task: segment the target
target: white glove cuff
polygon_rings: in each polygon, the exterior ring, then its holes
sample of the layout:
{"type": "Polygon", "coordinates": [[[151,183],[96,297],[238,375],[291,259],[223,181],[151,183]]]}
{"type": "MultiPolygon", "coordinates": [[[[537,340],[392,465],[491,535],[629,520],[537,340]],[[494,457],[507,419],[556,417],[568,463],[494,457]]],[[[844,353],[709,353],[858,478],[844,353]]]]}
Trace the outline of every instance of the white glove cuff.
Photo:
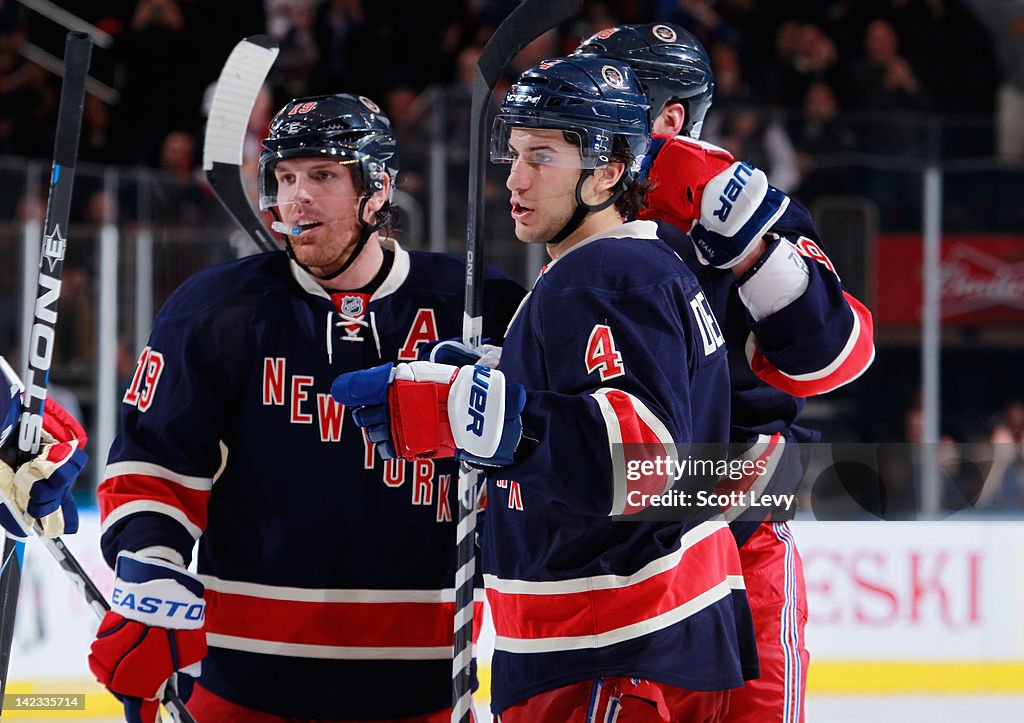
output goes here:
{"type": "Polygon", "coordinates": [[[739,297],[749,311],[754,320],[758,321],[784,308],[801,296],[807,289],[809,282],[809,273],[806,263],[793,245],[783,239],[761,260],[750,275],[738,287],[739,297]]]}
{"type": "Polygon", "coordinates": [[[175,629],[192,630],[201,629],[205,621],[205,602],[203,598],[204,586],[195,576],[182,568],[160,559],[145,557],[136,553],[123,551],[118,554],[116,565],[116,577],[111,598],[111,609],[126,618],[151,626],[175,629]]]}

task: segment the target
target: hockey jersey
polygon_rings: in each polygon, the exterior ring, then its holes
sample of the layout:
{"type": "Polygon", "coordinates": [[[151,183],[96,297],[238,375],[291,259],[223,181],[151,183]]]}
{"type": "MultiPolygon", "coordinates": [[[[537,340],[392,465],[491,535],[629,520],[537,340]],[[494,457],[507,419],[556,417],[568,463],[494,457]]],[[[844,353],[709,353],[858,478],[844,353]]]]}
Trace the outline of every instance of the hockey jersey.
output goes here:
{"type": "MultiPolygon", "coordinates": [[[[730,441],[736,444],[760,442],[758,452],[775,456],[768,478],[756,481],[759,491],[771,494],[793,493],[804,472],[796,449],[785,450],[786,442],[817,442],[819,434],[797,424],[807,397],[822,394],[856,380],[874,360],[873,325],[870,311],[846,290],[824,250],[807,209],[792,198],[785,213],[771,229],[778,241],[802,256],[807,263],[808,285],[802,294],[780,310],[755,321],[738,294],[743,281],[730,272],[700,263],[689,235],[669,223],[659,222],[659,233],[695,273],[719,321],[729,354],[729,366],[732,385],[730,441]]],[[[742,544],[753,531],[753,526],[737,524],[733,529],[742,544]]]]}
{"type": "MultiPolygon", "coordinates": [[[[113,444],[100,493],[103,553],[110,564],[118,552],[156,546],[173,549],[187,562],[198,539],[198,572],[206,586],[208,654],[199,683],[242,706],[286,716],[335,719],[398,718],[450,707],[456,487],[458,470],[451,461],[381,461],[356,425],[329,396],[330,383],[338,374],[396,360],[414,360],[419,343],[461,335],[464,262],[453,256],[406,251],[385,241],[395,254],[390,272],[373,294],[327,293],[282,253],[262,254],[204,270],[185,282],[161,309],[122,406],[122,430],[113,444]]],[[[484,281],[485,334],[498,342],[524,292],[516,283],[488,269],[484,281]]]]}
{"type": "Polygon", "coordinates": [[[496,632],[492,677],[492,707],[495,713],[544,690],[603,675],[637,677],[695,690],[734,688],[757,672],[753,635],[735,542],[720,514],[707,521],[652,522],[621,519],[644,506],[642,494],[662,494],[675,480],[658,472],[629,474],[631,463],[676,456],[691,441],[725,442],[728,435],[729,384],[724,343],[703,291],[694,277],[657,235],[654,222],[634,221],[581,242],[547,266],[522,305],[508,331],[500,365],[507,379],[527,387],[522,438],[515,463],[490,477],[481,559],[496,632]]]}

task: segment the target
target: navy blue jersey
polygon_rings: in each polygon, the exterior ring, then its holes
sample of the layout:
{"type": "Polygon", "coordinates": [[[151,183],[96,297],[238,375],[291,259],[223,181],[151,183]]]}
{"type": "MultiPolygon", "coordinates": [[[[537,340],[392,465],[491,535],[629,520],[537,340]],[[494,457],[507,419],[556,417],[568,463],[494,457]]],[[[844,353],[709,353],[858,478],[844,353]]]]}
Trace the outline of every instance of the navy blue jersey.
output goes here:
{"type": "MultiPolygon", "coordinates": [[[[281,715],[332,719],[397,718],[449,708],[454,605],[456,466],[450,461],[381,461],[356,425],[329,396],[330,383],[339,373],[415,357],[420,342],[461,335],[465,262],[452,256],[405,251],[395,246],[392,270],[372,296],[348,291],[329,295],[282,253],[263,254],[207,269],[184,283],[161,309],[122,407],[122,429],[113,446],[99,495],[103,520],[102,548],[109,563],[121,549],[170,548],[187,561],[198,538],[198,571],[206,587],[208,652],[200,683],[237,704],[281,715]]],[[[524,291],[514,282],[489,270],[484,280],[485,334],[499,340],[524,291]]]]}
{"type": "MultiPolygon", "coordinates": [[[[720,323],[729,356],[729,366],[732,385],[730,438],[733,443],[759,443],[756,452],[780,455],[770,480],[758,480],[758,489],[773,494],[793,492],[804,473],[796,455],[783,457],[785,441],[816,442],[820,435],[797,424],[807,397],[825,393],[857,379],[872,363],[874,356],[872,317],[867,309],[847,292],[824,250],[808,211],[793,199],[772,231],[779,238],[772,240],[804,258],[808,273],[806,290],[776,312],[755,320],[740,295],[740,288],[754,276],[750,274],[739,280],[732,272],[701,264],[688,234],[662,221],[658,232],[696,274],[720,323]]],[[[735,529],[740,541],[746,541],[753,528],[746,524],[735,529]]]]}
{"type": "Polygon", "coordinates": [[[545,690],[603,675],[637,677],[695,690],[734,688],[757,671],[752,631],[736,546],[721,515],[708,522],[623,521],[620,516],[644,508],[643,494],[661,494],[674,480],[660,473],[626,474],[639,458],[675,457],[678,444],[727,441],[729,384],[725,349],[712,312],[696,279],[656,234],[656,224],[638,220],[579,243],[545,268],[508,330],[500,366],[508,379],[527,388],[522,438],[515,462],[490,478],[481,559],[496,632],[491,705],[496,712],[545,690]]]}

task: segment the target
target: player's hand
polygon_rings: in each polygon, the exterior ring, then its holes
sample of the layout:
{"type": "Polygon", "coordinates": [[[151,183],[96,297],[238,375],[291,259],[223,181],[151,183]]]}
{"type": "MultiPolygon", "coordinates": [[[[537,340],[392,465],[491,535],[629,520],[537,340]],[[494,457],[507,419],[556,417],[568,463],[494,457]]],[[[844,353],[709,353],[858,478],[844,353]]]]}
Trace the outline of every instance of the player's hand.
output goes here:
{"type": "Polygon", "coordinates": [[[178,671],[178,693],[184,702],[191,694],[194,676],[198,676],[201,661],[206,655],[204,586],[194,575],[173,563],[128,552],[120,552],[116,564],[116,578],[109,611],[102,621],[88,659],[90,668],[100,683],[107,687],[123,704],[126,720],[132,723],[153,723],[158,720],[159,704],[168,679],[178,671]]]}
{"type": "Polygon", "coordinates": [[[499,366],[502,347],[484,343],[476,347],[471,347],[458,340],[451,339],[421,344],[418,348],[418,360],[457,366],[474,365],[485,366],[494,370],[499,366]]]}
{"type": "Polygon", "coordinates": [[[651,187],[645,198],[645,208],[638,214],[641,219],[658,219],[667,221],[687,232],[700,215],[701,203],[707,182],[731,165],[734,159],[728,151],[706,143],[689,139],[677,138],[656,134],[652,138],[652,145],[643,162],[641,177],[650,181],[651,187]]]}
{"type": "Polygon", "coordinates": [[[37,455],[14,469],[12,465],[17,446],[10,439],[17,434],[16,424],[20,411],[20,381],[8,378],[9,367],[0,364],[5,380],[3,398],[3,426],[0,430],[0,443],[4,448],[4,458],[0,460],[0,524],[14,536],[25,537],[31,534],[35,520],[40,521],[45,536],[56,536],[76,533],[79,525],[77,509],[69,490],[89,458],[84,451],[88,436],[79,423],[54,400],[47,398],[44,405],[40,451],[37,455]]]}
{"type": "Polygon", "coordinates": [[[506,384],[502,372],[479,366],[456,366],[426,362],[394,365],[390,363],[367,370],[342,374],[332,384],[332,397],[338,402],[354,408],[353,420],[366,430],[368,439],[376,444],[382,458],[402,457],[408,459],[455,457],[477,466],[503,466],[511,464],[522,433],[521,414],[525,401],[525,391],[520,384],[506,384]]]}
{"type": "Polygon", "coordinates": [[[708,181],[700,205],[700,218],[689,232],[701,261],[722,269],[732,268],[745,260],[760,247],[759,242],[784,213],[789,203],[788,196],[770,185],[764,172],[743,162],[735,162],[708,181]]]}

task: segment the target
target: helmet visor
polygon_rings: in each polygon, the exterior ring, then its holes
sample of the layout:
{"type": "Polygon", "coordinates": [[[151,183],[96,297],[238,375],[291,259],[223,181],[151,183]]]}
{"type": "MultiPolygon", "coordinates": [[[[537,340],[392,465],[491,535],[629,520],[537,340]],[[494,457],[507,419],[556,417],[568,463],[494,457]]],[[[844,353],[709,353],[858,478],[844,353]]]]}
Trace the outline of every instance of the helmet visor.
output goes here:
{"type": "Polygon", "coordinates": [[[304,198],[311,197],[319,200],[342,199],[360,199],[363,193],[359,179],[359,160],[333,154],[325,157],[303,157],[282,159],[266,166],[260,178],[260,206],[261,210],[298,203],[304,198]]]}
{"type": "Polygon", "coordinates": [[[490,147],[490,159],[492,163],[511,163],[520,159],[535,166],[581,169],[591,169],[606,165],[610,158],[606,144],[611,142],[608,134],[581,133],[579,128],[562,127],[548,119],[535,119],[519,117],[497,117],[493,123],[490,147]],[[595,139],[593,143],[588,142],[590,137],[595,139]]]}

